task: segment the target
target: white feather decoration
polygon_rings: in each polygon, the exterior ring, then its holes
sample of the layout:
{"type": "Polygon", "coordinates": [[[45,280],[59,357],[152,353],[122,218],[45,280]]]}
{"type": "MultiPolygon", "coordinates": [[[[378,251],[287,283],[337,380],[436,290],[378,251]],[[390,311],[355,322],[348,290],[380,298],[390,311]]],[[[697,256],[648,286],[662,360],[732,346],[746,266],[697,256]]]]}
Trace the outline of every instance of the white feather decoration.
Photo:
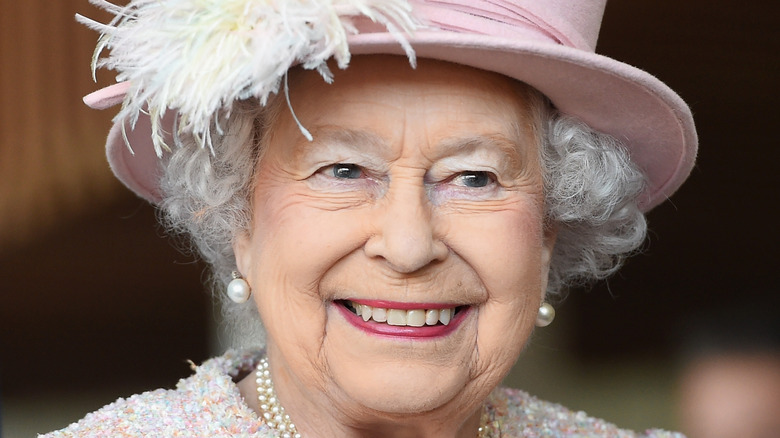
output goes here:
{"type": "Polygon", "coordinates": [[[328,83],[333,79],[326,62],[332,57],[340,68],[346,68],[351,58],[346,35],[356,32],[353,18],[364,16],[385,26],[404,48],[411,64],[415,65],[415,55],[404,34],[413,32],[419,25],[407,0],[132,0],[124,7],[114,5],[105,0],[89,0],[93,4],[115,14],[114,19],[107,25],[77,15],[77,20],[102,33],[93,58],[93,74],[98,67],[118,71],[117,81],[129,81],[131,85],[115,121],[126,120],[134,127],[140,113],[147,110],[152,120],[152,138],[158,157],[167,149],[161,120],[166,111],[175,110],[179,115],[174,133],[191,132],[203,147],[211,147],[211,130],[220,131],[219,120],[229,115],[235,100],[255,97],[264,105],[271,93],[277,93],[288,69],[297,63],[307,69],[316,69],[328,83]],[[111,49],[108,58],[98,58],[104,49],[111,49]]]}

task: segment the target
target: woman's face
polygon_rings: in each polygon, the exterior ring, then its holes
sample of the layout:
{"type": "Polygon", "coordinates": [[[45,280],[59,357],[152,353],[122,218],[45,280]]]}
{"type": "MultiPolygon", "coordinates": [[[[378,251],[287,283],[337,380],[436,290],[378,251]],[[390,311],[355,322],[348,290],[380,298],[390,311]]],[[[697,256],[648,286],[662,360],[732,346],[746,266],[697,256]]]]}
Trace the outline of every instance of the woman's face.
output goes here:
{"type": "Polygon", "coordinates": [[[268,353],[279,396],[295,420],[310,406],[326,407],[345,422],[379,415],[386,419],[422,412],[472,413],[511,368],[530,334],[544,289],[554,237],[543,225],[542,178],[530,114],[519,85],[499,75],[450,64],[424,61],[413,71],[402,57],[358,58],[328,86],[313,72],[296,72],[290,83],[292,109],[315,140],[306,141],[286,106],[274,122],[256,173],[251,232],[235,244],[239,268],[248,280],[268,334],[268,353]]]}

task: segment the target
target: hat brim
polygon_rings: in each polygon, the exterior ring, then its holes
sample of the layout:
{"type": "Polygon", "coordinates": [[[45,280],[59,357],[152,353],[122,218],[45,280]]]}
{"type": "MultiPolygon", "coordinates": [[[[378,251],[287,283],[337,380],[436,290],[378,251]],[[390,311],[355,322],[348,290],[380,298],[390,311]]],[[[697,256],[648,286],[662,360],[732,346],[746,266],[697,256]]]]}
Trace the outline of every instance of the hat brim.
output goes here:
{"type": "MultiPolygon", "coordinates": [[[[574,116],[598,131],[610,134],[625,144],[632,159],[648,176],[648,186],[640,202],[641,209],[647,211],[664,201],[675,192],[688,176],[694,165],[698,141],[690,109],[676,93],[658,79],[639,69],[604,56],[559,45],[515,40],[491,36],[434,31],[425,31],[408,38],[418,57],[446,61],[495,72],[527,83],[546,95],[560,112],[574,116]]],[[[142,114],[134,129],[126,131],[132,150],[127,149],[119,122],[114,124],[107,140],[107,156],[112,169],[121,181],[140,196],[154,203],[161,200],[159,189],[160,162],[152,148],[149,118],[142,114]]],[[[393,36],[387,33],[368,33],[351,36],[349,40],[352,55],[381,54],[404,55],[404,51],[393,36]]],[[[114,90],[103,89],[92,97],[92,107],[105,107],[120,101],[126,87],[114,86],[114,90]]],[[[173,116],[168,113],[166,126],[172,126],[173,116]]]]}

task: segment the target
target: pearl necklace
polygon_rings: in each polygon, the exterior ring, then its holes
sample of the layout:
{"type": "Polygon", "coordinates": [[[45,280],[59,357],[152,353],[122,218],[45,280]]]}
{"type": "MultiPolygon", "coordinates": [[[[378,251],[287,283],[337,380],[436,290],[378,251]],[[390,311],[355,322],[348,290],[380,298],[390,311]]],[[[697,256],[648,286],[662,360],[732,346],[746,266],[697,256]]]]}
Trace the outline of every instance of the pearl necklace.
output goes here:
{"type": "Polygon", "coordinates": [[[267,358],[261,359],[256,368],[256,378],[259,406],[263,413],[263,417],[268,427],[279,432],[280,438],[301,438],[301,434],[297,431],[296,427],[277,398],[274,391],[267,358]]]}
{"type": "MultiPolygon", "coordinates": [[[[263,357],[256,366],[256,378],[259,406],[263,413],[263,417],[268,427],[278,432],[280,438],[302,438],[296,427],[275,395],[267,358],[263,357]]],[[[500,436],[501,421],[495,418],[497,413],[490,407],[486,405],[483,409],[478,430],[478,438],[488,438],[500,436]]]]}

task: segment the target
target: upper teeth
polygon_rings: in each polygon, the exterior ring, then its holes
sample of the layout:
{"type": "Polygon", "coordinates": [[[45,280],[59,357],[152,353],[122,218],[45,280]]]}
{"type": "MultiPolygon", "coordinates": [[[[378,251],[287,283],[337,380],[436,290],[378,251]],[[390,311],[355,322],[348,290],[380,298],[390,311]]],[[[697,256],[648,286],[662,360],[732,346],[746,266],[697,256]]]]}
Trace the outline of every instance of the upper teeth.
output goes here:
{"type": "Polygon", "coordinates": [[[439,322],[445,325],[449,324],[455,311],[455,307],[442,309],[416,309],[408,310],[380,308],[354,302],[350,302],[355,311],[365,321],[372,319],[377,322],[385,322],[390,325],[399,326],[406,326],[421,327],[425,325],[435,325],[439,322]]]}

